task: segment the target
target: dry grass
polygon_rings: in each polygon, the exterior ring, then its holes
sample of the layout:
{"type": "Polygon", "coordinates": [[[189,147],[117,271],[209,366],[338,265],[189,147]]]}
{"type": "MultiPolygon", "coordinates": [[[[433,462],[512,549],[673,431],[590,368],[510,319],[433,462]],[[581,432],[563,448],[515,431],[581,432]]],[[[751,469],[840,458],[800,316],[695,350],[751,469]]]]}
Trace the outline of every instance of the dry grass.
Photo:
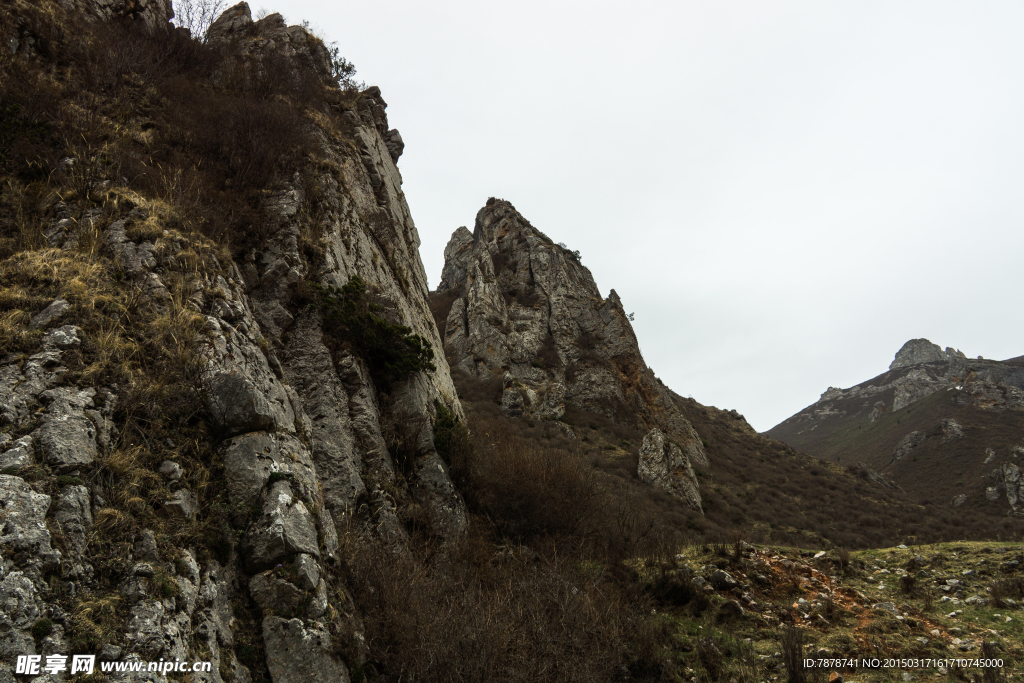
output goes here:
{"type": "Polygon", "coordinates": [[[122,597],[114,593],[102,596],[89,596],[76,602],[70,616],[68,625],[71,635],[70,644],[75,652],[93,652],[106,643],[115,642],[123,626],[125,615],[125,605],[122,597]]]}

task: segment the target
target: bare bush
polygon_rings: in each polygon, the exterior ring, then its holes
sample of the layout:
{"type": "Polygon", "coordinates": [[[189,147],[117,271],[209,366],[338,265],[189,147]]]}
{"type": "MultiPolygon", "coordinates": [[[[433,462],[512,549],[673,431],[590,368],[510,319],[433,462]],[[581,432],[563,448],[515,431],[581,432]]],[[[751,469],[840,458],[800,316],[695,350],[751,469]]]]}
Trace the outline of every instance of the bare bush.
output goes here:
{"type": "Polygon", "coordinates": [[[225,8],[226,4],[225,0],[177,0],[173,3],[174,13],[173,23],[179,27],[187,28],[193,37],[205,43],[207,39],[208,29],[225,8]]]}
{"type": "Polygon", "coordinates": [[[779,642],[784,665],[786,669],[789,683],[809,683],[809,678],[805,669],[803,660],[805,639],[803,629],[789,626],[783,626],[779,635],[779,642]]]}
{"type": "Polygon", "coordinates": [[[418,557],[419,553],[394,554],[392,550],[366,541],[354,541],[346,554],[344,579],[362,616],[370,658],[363,676],[377,680],[479,681],[589,681],[634,680],[663,680],[672,675],[664,652],[672,637],[664,622],[650,614],[650,603],[631,594],[607,574],[597,573],[571,558],[542,559],[512,546],[496,551],[488,539],[472,532],[455,547],[429,561],[418,557]]]}

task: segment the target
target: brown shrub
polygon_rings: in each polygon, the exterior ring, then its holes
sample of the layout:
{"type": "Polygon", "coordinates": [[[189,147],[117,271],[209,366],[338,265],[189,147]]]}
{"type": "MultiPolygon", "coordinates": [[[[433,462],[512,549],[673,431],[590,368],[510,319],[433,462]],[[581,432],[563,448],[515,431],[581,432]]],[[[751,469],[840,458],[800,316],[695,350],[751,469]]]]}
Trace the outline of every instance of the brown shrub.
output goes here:
{"type": "Polygon", "coordinates": [[[429,296],[429,306],[442,341],[445,337],[446,331],[446,322],[449,314],[454,303],[461,295],[461,288],[457,287],[440,292],[431,292],[429,296]]]}
{"type": "Polygon", "coordinates": [[[538,367],[545,369],[554,369],[562,366],[563,364],[554,339],[552,335],[548,334],[543,341],[541,347],[538,349],[534,363],[538,367]]]}
{"type": "Polygon", "coordinates": [[[1019,600],[1024,599],[1024,579],[1017,577],[997,580],[991,583],[988,590],[990,594],[993,606],[999,608],[1004,608],[1008,607],[1007,599],[1019,600]]]}
{"type": "Polygon", "coordinates": [[[473,531],[449,552],[436,554],[434,561],[421,560],[418,552],[400,553],[360,540],[349,546],[343,576],[363,619],[369,662],[361,673],[377,680],[484,681],[610,681],[629,676],[631,680],[660,680],[668,672],[664,652],[671,636],[665,625],[650,613],[650,604],[601,571],[586,567],[571,558],[543,559],[511,546],[496,552],[488,539],[473,531]]]}

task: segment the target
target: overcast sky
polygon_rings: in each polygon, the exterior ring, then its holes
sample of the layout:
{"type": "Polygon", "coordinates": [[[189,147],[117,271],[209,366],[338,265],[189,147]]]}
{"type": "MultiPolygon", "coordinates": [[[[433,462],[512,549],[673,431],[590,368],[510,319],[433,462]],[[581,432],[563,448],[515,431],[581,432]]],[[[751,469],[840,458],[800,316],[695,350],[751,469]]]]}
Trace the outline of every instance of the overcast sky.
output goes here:
{"type": "Polygon", "coordinates": [[[369,2],[292,0],[251,4],[283,13],[290,24],[307,20],[357,66],[358,78],[381,87],[392,126],[400,130],[407,146],[399,163],[431,287],[438,285],[445,244],[457,226],[469,226],[489,195],[507,199],[540,230],[580,252],[604,295],[616,288],[633,322],[647,363],[673,389],[709,405],[738,409],[761,432],[815,401],[829,385],[849,387],[883,372],[905,340],[918,337],[997,360],[1024,354],[1024,317],[1020,312],[1024,262],[1024,2],[764,2],[715,1],[695,2],[457,2],[449,0],[369,2]]]}

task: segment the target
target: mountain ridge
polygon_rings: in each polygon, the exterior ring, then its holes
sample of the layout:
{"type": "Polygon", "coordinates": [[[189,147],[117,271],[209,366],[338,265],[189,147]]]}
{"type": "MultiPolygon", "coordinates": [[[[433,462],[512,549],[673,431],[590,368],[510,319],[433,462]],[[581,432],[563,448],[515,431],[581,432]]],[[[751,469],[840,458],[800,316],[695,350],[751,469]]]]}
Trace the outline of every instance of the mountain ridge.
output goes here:
{"type": "Polygon", "coordinates": [[[1024,445],[1024,369],[1015,362],[967,358],[962,352],[948,348],[944,351],[926,339],[913,339],[902,346],[887,371],[847,389],[829,387],[816,402],[764,433],[814,455],[845,464],[863,463],[921,499],[940,492],[951,504],[962,505],[967,501],[995,512],[993,504],[1004,500],[1010,514],[1018,514],[1019,477],[1014,460],[1024,445]],[[919,457],[930,462],[926,471],[913,466],[919,457]],[[998,472],[987,465],[999,465],[998,472]]]}

